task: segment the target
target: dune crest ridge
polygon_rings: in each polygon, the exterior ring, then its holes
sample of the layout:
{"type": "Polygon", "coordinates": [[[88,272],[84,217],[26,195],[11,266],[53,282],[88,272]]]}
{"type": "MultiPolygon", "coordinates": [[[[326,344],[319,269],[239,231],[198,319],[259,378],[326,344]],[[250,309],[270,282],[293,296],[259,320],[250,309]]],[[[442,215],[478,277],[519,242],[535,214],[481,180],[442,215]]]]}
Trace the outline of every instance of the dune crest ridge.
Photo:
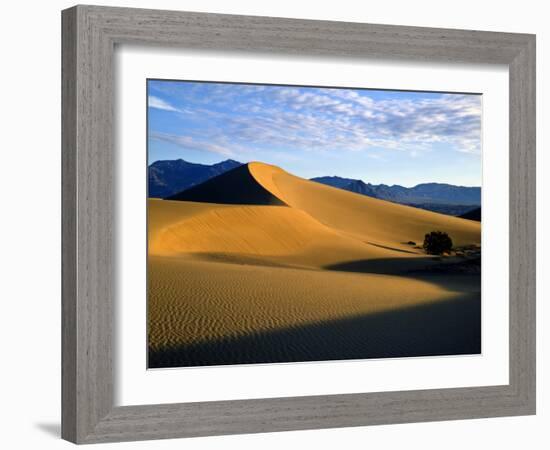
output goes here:
{"type": "Polygon", "coordinates": [[[369,197],[318,183],[295,176],[278,167],[262,163],[255,162],[249,164],[250,173],[263,187],[290,207],[302,210],[323,224],[361,240],[369,238],[383,242],[391,242],[402,247],[403,241],[422,241],[426,233],[440,229],[450,234],[457,245],[480,244],[480,225],[467,220],[369,197]]]}

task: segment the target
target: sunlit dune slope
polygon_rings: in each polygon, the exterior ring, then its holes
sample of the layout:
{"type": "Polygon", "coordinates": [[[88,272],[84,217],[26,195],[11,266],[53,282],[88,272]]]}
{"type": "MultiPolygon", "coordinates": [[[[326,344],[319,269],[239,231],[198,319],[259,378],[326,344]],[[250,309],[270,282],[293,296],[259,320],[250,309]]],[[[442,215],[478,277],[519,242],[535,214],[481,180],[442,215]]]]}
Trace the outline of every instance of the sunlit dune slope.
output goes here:
{"type": "Polygon", "coordinates": [[[179,256],[183,255],[206,256],[216,259],[228,254],[236,255],[232,261],[253,262],[252,258],[264,258],[259,262],[320,268],[344,261],[371,258],[384,258],[387,254],[387,249],[361,242],[347,236],[322,224],[303,211],[293,208],[273,206],[249,206],[223,205],[150,199],[149,204],[149,254],[161,256],[179,256]]]}
{"type": "Polygon", "coordinates": [[[424,236],[428,231],[439,230],[446,231],[457,245],[480,243],[480,225],[467,220],[373,198],[324,185],[294,176],[277,167],[261,163],[249,163],[250,172],[259,183],[291,207],[303,210],[322,223],[359,239],[366,239],[397,244],[410,240],[422,242],[424,236]]]}

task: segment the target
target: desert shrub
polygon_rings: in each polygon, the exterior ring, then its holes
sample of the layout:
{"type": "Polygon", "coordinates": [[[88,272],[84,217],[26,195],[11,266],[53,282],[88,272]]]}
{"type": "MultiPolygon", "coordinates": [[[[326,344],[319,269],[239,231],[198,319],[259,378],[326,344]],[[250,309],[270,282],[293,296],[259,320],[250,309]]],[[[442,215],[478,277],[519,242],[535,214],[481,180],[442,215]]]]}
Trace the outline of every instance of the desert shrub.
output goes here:
{"type": "Polygon", "coordinates": [[[433,231],[425,235],[423,246],[424,250],[429,254],[438,255],[448,252],[450,252],[453,246],[452,240],[448,234],[444,232],[440,231],[433,231]]]}

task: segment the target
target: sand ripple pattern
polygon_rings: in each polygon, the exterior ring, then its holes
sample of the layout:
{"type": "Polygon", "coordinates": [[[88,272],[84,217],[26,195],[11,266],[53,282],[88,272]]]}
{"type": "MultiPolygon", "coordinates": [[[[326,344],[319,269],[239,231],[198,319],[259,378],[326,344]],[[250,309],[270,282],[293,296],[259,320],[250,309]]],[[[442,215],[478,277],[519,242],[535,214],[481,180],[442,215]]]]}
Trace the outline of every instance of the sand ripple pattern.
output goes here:
{"type": "MultiPolygon", "coordinates": [[[[210,343],[224,341],[224,351],[236,352],[233,356],[225,355],[221,362],[218,356],[212,354],[212,363],[222,363],[225,358],[235,362],[260,360],[265,362],[294,360],[292,355],[304,354],[307,361],[322,358],[317,349],[329,348],[332,342],[343,339],[348,352],[369,343],[360,333],[348,337],[345,329],[335,330],[323,338],[323,332],[317,337],[307,331],[311,326],[334,321],[357,318],[384,312],[462,298],[464,294],[479,295],[474,281],[467,292],[450,291],[431,282],[384,275],[369,275],[230,264],[158,257],[153,257],[150,263],[149,306],[149,342],[152,355],[156,352],[167,354],[177,352],[176,365],[205,364],[187,358],[185,349],[210,343]],[[301,339],[284,340],[284,346],[278,349],[279,359],[273,355],[274,347],[281,346],[276,337],[258,339],[254,345],[248,344],[245,353],[239,344],[227,345],[236,339],[264,335],[280,330],[294,331],[301,339]]],[[[394,343],[389,351],[400,352],[394,343]]],[[[379,348],[373,341],[369,345],[379,348]]]]}

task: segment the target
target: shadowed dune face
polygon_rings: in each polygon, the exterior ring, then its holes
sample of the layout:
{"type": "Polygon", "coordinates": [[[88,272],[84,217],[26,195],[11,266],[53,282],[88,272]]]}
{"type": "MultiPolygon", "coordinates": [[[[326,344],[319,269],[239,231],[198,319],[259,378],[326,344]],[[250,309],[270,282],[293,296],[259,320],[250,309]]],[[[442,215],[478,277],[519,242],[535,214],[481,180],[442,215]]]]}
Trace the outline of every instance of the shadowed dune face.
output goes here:
{"type": "Polygon", "coordinates": [[[478,353],[480,346],[480,275],[464,275],[459,280],[451,275],[425,276],[421,271],[438,263],[437,259],[406,243],[412,241],[422,243],[424,234],[434,230],[448,231],[456,245],[480,244],[480,223],[386,202],[295,177],[279,168],[261,163],[249,163],[174,196],[172,200],[148,199],[148,337],[150,367],[159,367],[380,357],[478,353]],[[450,338],[440,335],[444,329],[453,330],[450,338]]]}
{"type": "Polygon", "coordinates": [[[171,196],[166,200],[174,200],[228,204],[272,205],[285,205],[282,201],[255,179],[251,173],[248,165],[242,165],[198,185],[171,196]]]}

